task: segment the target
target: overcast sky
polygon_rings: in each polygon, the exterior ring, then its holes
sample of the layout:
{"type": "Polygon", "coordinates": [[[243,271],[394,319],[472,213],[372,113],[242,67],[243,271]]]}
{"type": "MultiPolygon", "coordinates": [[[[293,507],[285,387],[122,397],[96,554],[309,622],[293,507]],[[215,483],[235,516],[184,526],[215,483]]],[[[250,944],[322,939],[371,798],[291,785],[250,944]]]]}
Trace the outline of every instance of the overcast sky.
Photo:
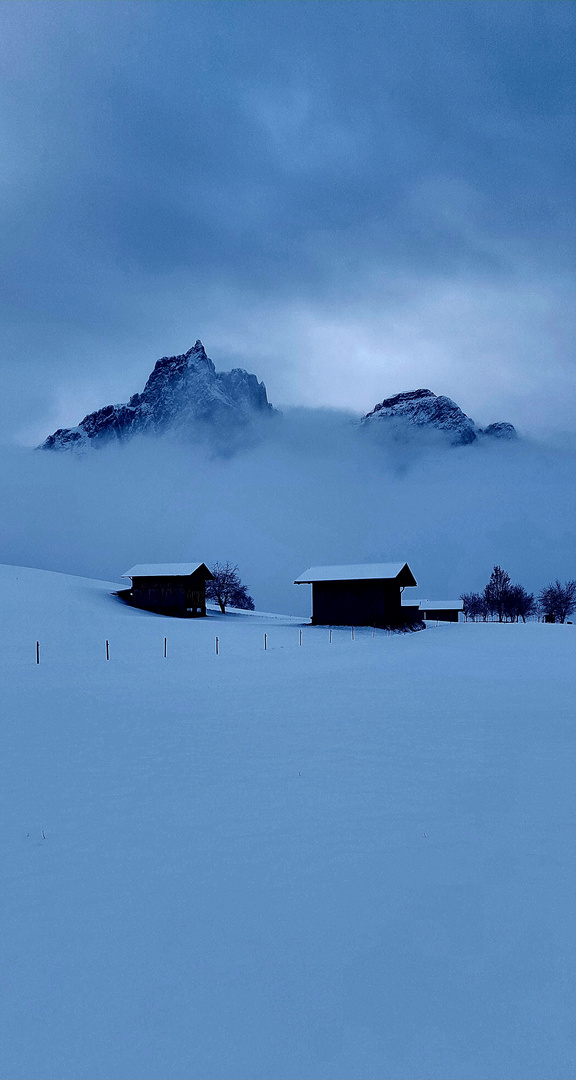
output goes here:
{"type": "Polygon", "coordinates": [[[424,386],[452,397],[480,423],[505,419],[535,434],[576,427],[576,369],[574,351],[575,6],[570,0],[387,0],[215,0],[188,2],[5,0],[0,6],[1,112],[3,392],[0,405],[4,434],[29,442],[103,404],[127,399],[143,382],[158,356],[184,351],[199,337],[220,370],[243,365],[265,380],[273,403],[344,407],[364,412],[392,392],[424,386]]]}

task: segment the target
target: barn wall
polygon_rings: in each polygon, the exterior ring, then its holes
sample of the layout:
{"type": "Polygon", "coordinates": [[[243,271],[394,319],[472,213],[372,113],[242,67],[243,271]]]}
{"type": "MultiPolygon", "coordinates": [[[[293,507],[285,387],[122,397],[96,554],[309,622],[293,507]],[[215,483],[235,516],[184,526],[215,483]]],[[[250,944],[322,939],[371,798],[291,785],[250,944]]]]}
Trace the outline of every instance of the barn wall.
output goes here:
{"type": "Polygon", "coordinates": [[[426,609],[426,611],[422,613],[423,617],[430,621],[435,620],[440,621],[459,622],[459,610],[442,609],[438,610],[434,609],[426,609]]]}
{"type": "Polygon", "coordinates": [[[185,577],[133,578],[130,601],[133,605],[162,614],[176,615],[182,617],[202,617],[206,615],[205,580],[199,573],[185,577]]]}
{"type": "Polygon", "coordinates": [[[401,626],[412,619],[401,606],[401,593],[399,584],[394,581],[375,580],[371,581],[324,582],[312,583],[312,623],[322,625],[361,625],[385,627],[390,626],[401,626]]]}

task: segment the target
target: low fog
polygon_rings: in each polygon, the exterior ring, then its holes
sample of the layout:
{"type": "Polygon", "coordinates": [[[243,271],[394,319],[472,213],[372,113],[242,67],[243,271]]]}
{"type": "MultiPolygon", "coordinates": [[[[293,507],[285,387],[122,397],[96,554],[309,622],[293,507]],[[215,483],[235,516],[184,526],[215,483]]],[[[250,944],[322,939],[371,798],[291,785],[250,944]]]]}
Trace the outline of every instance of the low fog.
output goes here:
{"type": "Polygon", "coordinates": [[[293,579],[311,564],[408,559],[418,582],[417,594],[430,598],[451,598],[484,585],[495,562],[532,591],[554,578],[576,577],[576,493],[573,482],[576,452],[527,442],[506,443],[485,439],[466,447],[450,448],[442,437],[393,429],[368,431],[345,413],[311,410],[286,411],[257,442],[225,457],[208,447],[167,438],[140,438],[80,454],[13,448],[2,448],[2,521],[0,527],[0,561],[117,581],[136,562],[229,560],[237,564],[258,609],[308,615],[309,586],[293,586],[293,579]]]}

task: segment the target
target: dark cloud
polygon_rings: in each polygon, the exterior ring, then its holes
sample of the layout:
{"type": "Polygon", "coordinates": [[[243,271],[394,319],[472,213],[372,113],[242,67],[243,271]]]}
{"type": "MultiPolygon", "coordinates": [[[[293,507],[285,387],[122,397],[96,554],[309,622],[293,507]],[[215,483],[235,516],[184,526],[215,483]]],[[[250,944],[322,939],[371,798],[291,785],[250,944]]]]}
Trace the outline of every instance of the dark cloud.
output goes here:
{"type": "Polygon", "coordinates": [[[183,349],[201,335],[219,367],[240,359],[268,381],[273,399],[369,408],[377,398],[415,381],[463,395],[471,412],[485,404],[481,375],[505,371],[513,392],[502,394],[511,419],[529,424],[544,376],[550,423],[558,406],[567,424],[576,399],[569,341],[574,241],[574,7],[562,2],[354,2],[137,2],[5,2],[0,9],[2,28],[3,196],[2,201],[5,424],[15,431],[79,419],[77,413],[137,390],[157,355],[183,349]],[[495,308],[500,344],[493,341],[495,308]]]}

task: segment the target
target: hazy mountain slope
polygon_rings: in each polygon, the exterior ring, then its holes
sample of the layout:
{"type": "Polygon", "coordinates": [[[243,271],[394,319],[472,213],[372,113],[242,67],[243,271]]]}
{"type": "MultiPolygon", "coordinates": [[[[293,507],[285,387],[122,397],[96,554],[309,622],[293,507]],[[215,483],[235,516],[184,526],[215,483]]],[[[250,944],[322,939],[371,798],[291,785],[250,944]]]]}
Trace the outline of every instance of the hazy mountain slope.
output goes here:
{"type": "MultiPolygon", "coordinates": [[[[507,439],[516,438],[516,432],[512,424],[502,422],[491,424],[484,429],[478,427],[459,407],[456,403],[446,396],[438,396],[428,389],[419,389],[414,391],[402,392],[384,400],[362,419],[363,425],[388,423],[395,421],[400,424],[405,423],[421,428],[435,429],[449,434],[452,445],[465,445],[475,441],[480,436],[486,436],[507,439]]],[[[397,435],[401,433],[401,427],[396,426],[397,435]]]]}
{"type": "MultiPolygon", "coordinates": [[[[136,434],[155,434],[207,435],[220,444],[220,449],[235,449],[239,447],[238,437],[252,422],[275,412],[268,401],[265,385],[241,368],[219,373],[198,340],[186,354],[159,359],[142,392],[132,396],[127,404],[108,405],[88,415],[75,428],[59,429],[41,444],[44,449],[82,449],[114,440],[124,441],[136,434]]],[[[515,438],[515,428],[509,423],[495,423],[482,430],[448,397],[436,395],[427,388],[398,394],[384,400],[362,418],[363,426],[395,422],[395,437],[402,438],[403,425],[448,433],[451,445],[465,445],[484,435],[504,439],[515,438]]]]}
{"type": "Polygon", "coordinates": [[[114,439],[124,440],[135,434],[158,434],[177,431],[184,435],[196,433],[204,428],[226,435],[273,411],[267,399],[266,388],[255,376],[241,369],[234,369],[229,372],[217,372],[213,363],[207,355],[201,342],[197,341],[185,354],[159,359],[142,392],[132,396],[127,404],[109,405],[86,416],[76,428],[58,430],[43,442],[43,449],[82,448],[114,439]]]}

